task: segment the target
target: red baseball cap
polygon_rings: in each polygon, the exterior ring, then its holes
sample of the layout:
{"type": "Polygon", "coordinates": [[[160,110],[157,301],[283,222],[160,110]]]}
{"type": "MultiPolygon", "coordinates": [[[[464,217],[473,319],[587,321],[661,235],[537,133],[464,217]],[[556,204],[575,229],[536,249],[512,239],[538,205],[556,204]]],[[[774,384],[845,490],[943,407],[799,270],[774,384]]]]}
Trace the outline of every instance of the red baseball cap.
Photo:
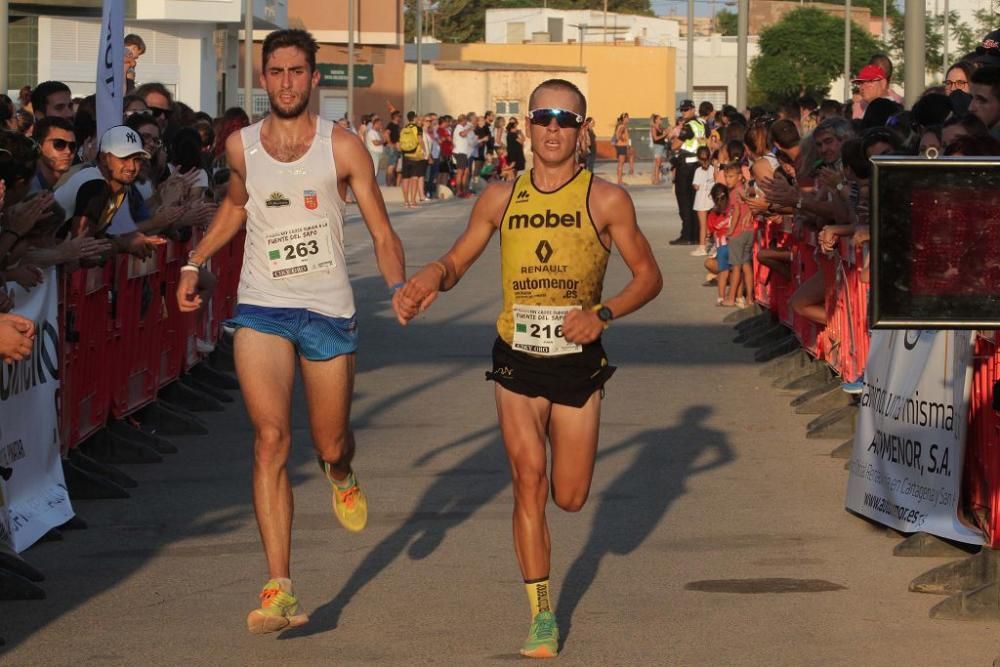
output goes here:
{"type": "Polygon", "coordinates": [[[887,78],[884,70],[877,65],[870,64],[863,67],[858,74],[852,81],[854,83],[866,82],[868,81],[883,80],[887,78]]]}

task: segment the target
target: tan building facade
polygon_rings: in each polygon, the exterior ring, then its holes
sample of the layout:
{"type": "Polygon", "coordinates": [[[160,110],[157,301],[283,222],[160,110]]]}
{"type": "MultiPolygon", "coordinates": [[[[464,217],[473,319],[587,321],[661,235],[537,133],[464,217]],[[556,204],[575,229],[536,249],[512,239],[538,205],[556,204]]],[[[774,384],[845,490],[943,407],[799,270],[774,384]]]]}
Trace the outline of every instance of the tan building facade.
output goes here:
{"type": "MultiPolygon", "coordinates": [[[[766,28],[778,22],[789,12],[805,7],[819,9],[831,15],[843,19],[845,12],[845,5],[812,2],[803,4],[781,0],[756,0],[750,4],[749,23],[749,33],[757,36],[766,28]]],[[[852,21],[860,27],[867,29],[877,35],[881,28],[874,30],[871,14],[871,10],[865,7],[852,7],[851,12],[852,21]]]]}
{"type": "MultiPolygon", "coordinates": [[[[561,78],[573,82],[588,96],[588,78],[585,69],[577,66],[520,65],[513,64],[452,61],[435,61],[424,66],[422,76],[421,112],[454,115],[471,111],[481,115],[490,110],[506,118],[515,116],[523,120],[530,94],[541,82],[553,78],[561,78]]],[[[416,64],[406,63],[405,109],[416,109],[416,64]]]]}
{"type": "MultiPolygon", "coordinates": [[[[673,115],[675,106],[675,50],[670,47],[645,47],[626,45],[558,44],[479,44],[441,44],[438,61],[445,63],[485,63],[564,68],[564,72],[586,78],[585,92],[588,99],[588,114],[595,118],[595,130],[600,137],[607,137],[613,133],[616,118],[625,111],[634,117],[647,117],[654,113],[673,115]]],[[[480,113],[487,108],[499,109],[492,103],[501,98],[490,90],[481,100],[488,103],[484,108],[467,108],[467,103],[459,104],[457,108],[433,109],[425,101],[424,108],[441,113],[459,113],[474,110],[480,113]]],[[[462,100],[463,89],[448,90],[448,95],[462,100]]],[[[528,100],[526,96],[520,100],[521,115],[528,100]]],[[[424,91],[429,88],[426,73],[430,66],[425,66],[424,91]]],[[[475,92],[479,87],[469,82],[470,91],[475,92]]],[[[551,73],[541,72],[544,78],[552,78],[551,73]]],[[[523,72],[514,76],[526,77],[523,72]]]]}
{"type": "MultiPolygon", "coordinates": [[[[361,114],[372,113],[386,116],[390,108],[403,109],[404,58],[402,0],[365,0],[356,3],[355,48],[354,123],[361,114]]],[[[288,27],[309,30],[320,44],[316,62],[321,76],[320,87],[311,101],[310,109],[333,121],[344,116],[347,108],[347,69],[348,59],[347,0],[330,0],[321,3],[310,0],[288,0],[288,27]]],[[[261,65],[261,45],[268,32],[254,30],[254,81],[258,78],[261,65]]],[[[266,111],[267,100],[262,90],[254,90],[254,113],[266,111]]]]}

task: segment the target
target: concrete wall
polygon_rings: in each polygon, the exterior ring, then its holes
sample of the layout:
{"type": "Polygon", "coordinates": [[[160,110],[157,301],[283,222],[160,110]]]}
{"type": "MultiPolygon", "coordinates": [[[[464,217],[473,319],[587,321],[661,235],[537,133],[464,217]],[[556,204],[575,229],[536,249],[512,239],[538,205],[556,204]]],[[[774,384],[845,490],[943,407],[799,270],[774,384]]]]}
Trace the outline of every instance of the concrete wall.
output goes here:
{"type": "Polygon", "coordinates": [[[641,47],[620,45],[586,44],[582,49],[577,44],[534,44],[516,45],[479,43],[475,44],[440,44],[440,60],[495,62],[577,67],[581,65],[586,68],[588,81],[588,114],[594,117],[596,133],[605,138],[613,133],[616,118],[624,111],[635,117],[647,117],[653,113],[669,114],[675,106],[675,51],[669,47],[641,47]]]}

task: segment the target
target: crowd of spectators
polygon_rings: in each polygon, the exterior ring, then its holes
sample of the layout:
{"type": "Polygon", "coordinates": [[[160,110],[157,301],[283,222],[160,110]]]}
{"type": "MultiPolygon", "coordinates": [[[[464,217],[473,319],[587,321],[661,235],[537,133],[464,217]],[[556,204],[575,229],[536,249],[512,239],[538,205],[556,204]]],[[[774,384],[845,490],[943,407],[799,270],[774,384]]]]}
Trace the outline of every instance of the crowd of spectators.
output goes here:
{"type": "Polygon", "coordinates": [[[346,118],[339,122],[362,137],[370,154],[380,183],[402,188],[405,207],[411,208],[439,199],[472,197],[489,182],[495,180],[514,180],[526,167],[526,137],[516,117],[506,118],[489,111],[481,115],[471,112],[455,116],[430,113],[419,115],[412,111],[408,112],[404,121],[399,111],[391,110],[388,124],[377,114],[364,114],[355,128],[346,118]]]}
{"type": "Polygon", "coordinates": [[[135,86],[136,64],[146,48],[141,39],[131,34],[125,41],[127,90],[122,121],[98,138],[94,97],[75,98],[67,84],[51,80],[21,89],[17,102],[0,95],[0,334],[0,359],[18,361],[30,352],[34,332],[31,322],[17,314],[18,305],[12,296],[14,284],[28,291],[53,276],[52,267],[68,272],[102,265],[121,253],[145,259],[169,239],[186,240],[195,228],[208,226],[229,179],[223,149],[228,136],[251,122],[240,108],[229,109],[220,119],[194,110],[175,100],[166,86],[153,82],[135,86]]]}
{"type": "MultiPolygon", "coordinates": [[[[716,302],[720,307],[753,305],[755,291],[753,246],[757,244],[757,261],[785,279],[792,277],[793,248],[814,247],[815,252],[853,257],[855,248],[867,249],[869,238],[869,182],[872,157],[883,155],[924,156],[1000,156],[1000,30],[987,35],[978,49],[950,67],[943,85],[926,88],[911,109],[904,109],[891,85],[892,63],[882,54],[875,55],[853,80],[855,96],[844,104],[805,98],[780,106],[776,111],[754,107],[745,115],[729,106],[716,113],[707,102],[700,107],[710,113],[694,118],[689,101],[682,105],[682,115],[671,132],[663,129],[656,115],[651,124],[651,140],[665,138],[672,146],[671,160],[678,201],[691,209],[681,210],[682,236],[671,243],[697,246],[690,254],[705,257],[705,286],[717,286],[716,302]],[[703,139],[686,129],[690,123],[703,124],[703,139]],[[696,193],[692,198],[681,193],[690,188],[696,193]]],[[[826,325],[827,274],[818,271],[796,285],[789,304],[797,314],[821,326],[826,325]]]]}

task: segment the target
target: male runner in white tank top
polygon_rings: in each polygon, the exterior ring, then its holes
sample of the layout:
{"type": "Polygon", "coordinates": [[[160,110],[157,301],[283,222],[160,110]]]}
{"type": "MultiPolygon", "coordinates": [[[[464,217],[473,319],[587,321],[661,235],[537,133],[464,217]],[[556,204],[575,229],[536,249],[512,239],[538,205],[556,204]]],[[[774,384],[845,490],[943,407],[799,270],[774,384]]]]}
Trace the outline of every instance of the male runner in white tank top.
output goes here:
{"type": "Polygon", "coordinates": [[[340,523],[351,532],[361,531],[367,521],[367,502],[351,467],[355,444],[348,422],[354,376],[357,332],[353,296],[346,268],[343,225],[348,186],[353,192],[373,240],[379,270],[394,291],[405,281],[403,248],[389,221],[368,152],[356,135],[308,111],[309,96],[320,81],[314,58],[319,46],[303,29],[272,32],[263,42],[261,84],[268,94],[272,113],[262,121],[228,137],[225,150],[231,173],[227,195],[202,242],[190,253],[176,292],[181,311],[190,312],[202,306],[198,291],[199,269],[246,224],[247,232],[236,313],[229,322],[235,329],[235,362],[242,392],[255,431],[253,482],[254,506],[269,571],[269,580],[260,593],[261,605],[248,614],[248,627],[252,633],[272,632],[307,622],[308,617],[300,611],[292,587],[289,568],[293,501],[286,465],[291,446],[290,407],[296,363],[301,367],[314,446],[333,491],[333,510],[340,523]]]}

